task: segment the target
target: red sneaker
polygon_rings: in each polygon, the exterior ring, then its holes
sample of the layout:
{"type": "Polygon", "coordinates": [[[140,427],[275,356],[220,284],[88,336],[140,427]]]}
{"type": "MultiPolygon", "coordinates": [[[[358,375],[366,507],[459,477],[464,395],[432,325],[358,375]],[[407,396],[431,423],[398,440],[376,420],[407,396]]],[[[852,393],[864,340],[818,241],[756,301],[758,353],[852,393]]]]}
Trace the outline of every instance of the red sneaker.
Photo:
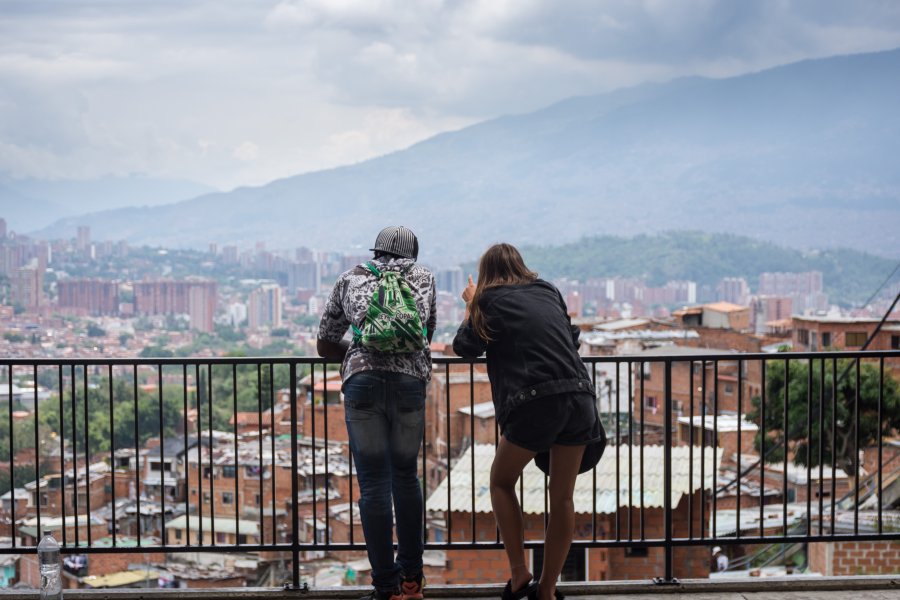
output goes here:
{"type": "Polygon", "coordinates": [[[405,600],[423,600],[423,589],[425,585],[425,578],[423,574],[419,574],[417,577],[411,578],[404,578],[401,583],[402,599],[405,600]]]}

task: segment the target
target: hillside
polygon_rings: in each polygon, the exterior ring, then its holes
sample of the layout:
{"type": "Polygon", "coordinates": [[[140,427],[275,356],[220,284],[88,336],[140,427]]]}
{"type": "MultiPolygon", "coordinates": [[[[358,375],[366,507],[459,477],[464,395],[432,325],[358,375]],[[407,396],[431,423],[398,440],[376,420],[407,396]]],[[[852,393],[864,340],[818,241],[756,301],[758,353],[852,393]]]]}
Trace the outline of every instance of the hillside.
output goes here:
{"type": "Polygon", "coordinates": [[[521,248],[528,264],[546,278],[564,277],[581,280],[614,276],[644,278],[652,285],[660,285],[670,280],[688,279],[703,285],[714,286],[721,278],[734,276],[746,278],[752,289],[756,289],[760,272],[796,272],[817,270],[822,272],[826,291],[833,303],[852,305],[864,302],[892,271],[898,262],[857,251],[844,249],[810,252],[803,252],[735,235],[692,232],[668,232],[654,236],[641,235],[630,238],[603,236],[588,238],[560,246],[532,246],[521,248]]]}
{"type": "Polygon", "coordinates": [[[734,233],[798,248],[850,247],[889,257],[900,256],[900,110],[900,50],[807,61],[728,79],[689,78],[592,97],[570,99],[531,114],[503,117],[432,138],[403,151],[350,166],[282,179],[261,187],[210,194],[164,207],[115,210],[64,220],[38,233],[49,237],[71,235],[78,223],[90,223],[95,238],[127,238],[136,243],[201,247],[209,242],[250,244],[263,239],[269,247],[349,248],[368,245],[382,225],[401,222],[413,228],[422,239],[423,257],[439,265],[465,260],[496,239],[534,245],[564,243],[599,234],[634,235],[681,229],[734,233]]]}

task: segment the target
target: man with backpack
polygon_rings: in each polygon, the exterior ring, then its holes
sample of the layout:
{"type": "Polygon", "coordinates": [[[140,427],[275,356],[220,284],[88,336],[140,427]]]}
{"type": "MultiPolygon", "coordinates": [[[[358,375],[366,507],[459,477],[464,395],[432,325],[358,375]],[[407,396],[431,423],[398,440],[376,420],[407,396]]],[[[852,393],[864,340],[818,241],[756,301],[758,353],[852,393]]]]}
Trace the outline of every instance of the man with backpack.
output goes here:
{"type": "Polygon", "coordinates": [[[376,237],[373,259],[342,274],[336,281],[320,322],[317,344],[318,354],[329,361],[341,362],[346,423],[360,491],[359,508],[375,590],[359,600],[420,600],[423,596],[423,498],[418,476],[418,454],[424,434],[425,394],[432,367],[429,346],[436,322],[435,276],[417,263],[418,239],[407,227],[385,227],[376,237]],[[398,546],[396,560],[393,551],[392,500],[396,522],[398,546]],[[348,330],[352,330],[352,341],[343,339],[348,330]]]}

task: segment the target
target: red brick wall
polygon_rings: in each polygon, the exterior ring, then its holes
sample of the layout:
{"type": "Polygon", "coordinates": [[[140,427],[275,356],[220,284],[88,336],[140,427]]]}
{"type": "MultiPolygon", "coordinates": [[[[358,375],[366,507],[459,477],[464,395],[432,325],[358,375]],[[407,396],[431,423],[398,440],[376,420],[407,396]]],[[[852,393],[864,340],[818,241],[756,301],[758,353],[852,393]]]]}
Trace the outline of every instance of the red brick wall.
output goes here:
{"type": "Polygon", "coordinates": [[[861,575],[894,574],[900,572],[900,542],[853,542],[816,543],[809,545],[809,560],[811,570],[829,576],[850,576],[861,575]]]}

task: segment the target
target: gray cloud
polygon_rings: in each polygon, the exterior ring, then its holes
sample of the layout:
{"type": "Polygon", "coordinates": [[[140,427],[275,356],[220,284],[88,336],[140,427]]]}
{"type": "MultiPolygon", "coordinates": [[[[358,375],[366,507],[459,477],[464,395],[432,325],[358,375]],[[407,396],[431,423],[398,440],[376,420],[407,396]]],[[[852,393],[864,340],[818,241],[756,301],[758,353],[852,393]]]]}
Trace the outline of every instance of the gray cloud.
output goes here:
{"type": "Polygon", "coordinates": [[[573,0],[563,3],[546,0],[421,0],[252,0],[236,3],[207,0],[159,0],[123,3],[114,0],[4,1],[0,30],[0,173],[40,177],[91,177],[103,174],[137,172],[192,179],[223,187],[260,183],[286,175],[353,162],[395,150],[442,131],[501,114],[528,111],[569,96],[598,93],[633,84],[695,74],[723,77],[805,58],[900,47],[900,4],[891,1],[789,0],[738,2],[731,0],[573,0]]]}

